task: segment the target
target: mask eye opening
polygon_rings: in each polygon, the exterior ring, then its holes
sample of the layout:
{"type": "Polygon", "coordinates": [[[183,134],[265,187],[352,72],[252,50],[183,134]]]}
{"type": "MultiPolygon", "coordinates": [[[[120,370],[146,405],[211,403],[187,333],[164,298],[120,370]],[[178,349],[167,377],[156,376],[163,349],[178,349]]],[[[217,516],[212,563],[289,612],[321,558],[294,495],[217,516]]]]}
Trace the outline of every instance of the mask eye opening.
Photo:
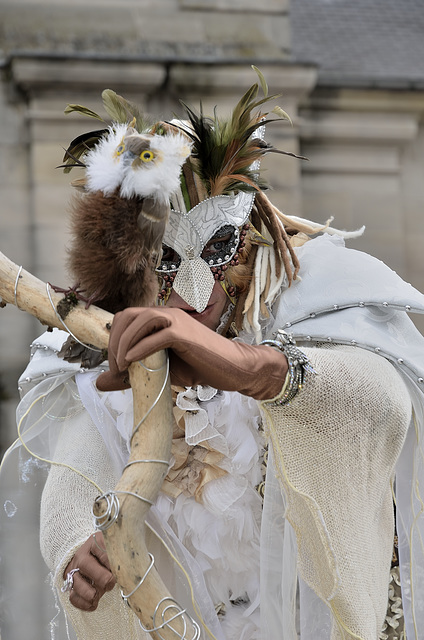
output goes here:
{"type": "Polygon", "coordinates": [[[155,270],[159,275],[163,273],[175,273],[178,269],[181,263],[181,258],[177,252],[173,248],[163,244],[162,247],[162,254],[161,261],[159,265],[155,270]]]}
{"type": "Polygon", "coordinates": [[[240,233],[238,228],[228,224],[222,226],[215,232],[213,236],[206,244],[201,255],[210,268],[225,264],[230,262],[237,250],[240,233]]]}

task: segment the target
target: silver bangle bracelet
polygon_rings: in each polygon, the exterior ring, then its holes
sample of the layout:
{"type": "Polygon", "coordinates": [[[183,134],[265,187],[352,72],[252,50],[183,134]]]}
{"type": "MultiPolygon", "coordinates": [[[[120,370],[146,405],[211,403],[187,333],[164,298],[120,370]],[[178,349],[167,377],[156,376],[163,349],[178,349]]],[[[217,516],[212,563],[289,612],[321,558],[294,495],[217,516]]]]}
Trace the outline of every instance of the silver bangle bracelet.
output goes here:
{"type": "Polygon", "coordinates": [[[316,373],[303,351],[296,346],[296,343],[292,336],[288,334],[283,330],[278,330],[273,340],[263,340],[260,344],[272,347],[282,352],[286,357],[288,364],[288,381],[282,393],[272,400],[265,401],[266,404],[283,405],[288,404],[298,393],[302,389],[306,373],[316,373]]]}

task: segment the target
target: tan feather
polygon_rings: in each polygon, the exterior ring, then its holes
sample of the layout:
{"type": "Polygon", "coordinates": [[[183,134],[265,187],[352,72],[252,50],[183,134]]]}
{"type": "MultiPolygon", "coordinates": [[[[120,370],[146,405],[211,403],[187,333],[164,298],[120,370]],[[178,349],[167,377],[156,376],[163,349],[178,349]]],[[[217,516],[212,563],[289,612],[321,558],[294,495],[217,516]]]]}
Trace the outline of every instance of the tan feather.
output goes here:
{"type": "Polygon", "coordinates": [[[76,104],[68,104],[64,111],[65,115],[75,112],[85,116],[94,118],[104,122],[104,119],[98,114],[92,110],[82,105],[76,104]]]}
{"type": "Polygon", "coordinates": [[[111,89],[105,89],[102,93],[103,106],[113,121],[124,124],[133,120],[135,129],[140,132],[148,128],[149,124],[139,109],[138,106],[122,97],[111,89]]]}

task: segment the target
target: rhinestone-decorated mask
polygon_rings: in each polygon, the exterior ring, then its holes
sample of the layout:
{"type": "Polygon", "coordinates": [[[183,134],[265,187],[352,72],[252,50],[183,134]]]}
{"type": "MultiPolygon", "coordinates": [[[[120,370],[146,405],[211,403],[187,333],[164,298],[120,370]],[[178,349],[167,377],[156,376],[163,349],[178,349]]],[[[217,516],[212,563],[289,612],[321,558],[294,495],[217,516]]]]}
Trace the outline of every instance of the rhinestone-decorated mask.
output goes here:
{"type": "Polygon", "coordinates": [[[162,261],[157,270],[158,275],[166,276],[173,275],[173,288],[187,304],[200,313],[207,307],[215,281],[215,277],[211,270],[230,263],[235,256],[239,242],[240,233],[239,229],[249,217],[255,197],[254,193],[240,191],[237,195],[221,195],[206,199],[187,212],[171,211],[163,240],[165,247],[162,261]],[[214,238],[213,246],[209,243],[214,238]]]}

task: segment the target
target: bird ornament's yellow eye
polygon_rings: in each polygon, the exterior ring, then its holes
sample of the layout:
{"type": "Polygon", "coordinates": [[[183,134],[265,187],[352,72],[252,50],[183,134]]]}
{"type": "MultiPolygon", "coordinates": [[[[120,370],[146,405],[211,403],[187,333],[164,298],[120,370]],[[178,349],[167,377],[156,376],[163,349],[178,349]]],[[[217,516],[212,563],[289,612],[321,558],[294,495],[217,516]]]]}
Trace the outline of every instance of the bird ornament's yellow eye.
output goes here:
{"type": "Polygon", "coordinates": [[[149,162],[153,160],[154,158],[154,153],[150,150],[143,150],[140,155],[140,159],[144,162],[149,162]]]}
{"type": "Polygon", "coordinates": [[[121,142],[118,146],[115,151],[115,156],[120,156],[123,152],[124,154],[125,148],[125,144],[122,140],[121,142]]]}

